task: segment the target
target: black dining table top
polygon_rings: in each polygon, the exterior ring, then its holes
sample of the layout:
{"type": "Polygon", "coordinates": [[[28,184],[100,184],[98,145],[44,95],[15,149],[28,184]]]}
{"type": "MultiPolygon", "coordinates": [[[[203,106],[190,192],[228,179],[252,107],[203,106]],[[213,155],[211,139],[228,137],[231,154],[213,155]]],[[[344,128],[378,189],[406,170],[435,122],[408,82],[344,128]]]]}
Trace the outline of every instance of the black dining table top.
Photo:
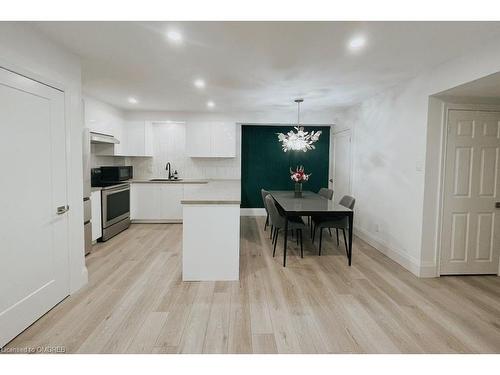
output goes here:
{"type": "Polygon", "coordinates": [[[352,213],[352,210],[318,194],[310,191],[303,191],[301,198],[296,198],[294,191],[281,191],[273,190],[269,192],[275,200],[286,213],[291,213],[301,215],[322,214],[329,213],[331,214],[336,213],[352,213]]]}

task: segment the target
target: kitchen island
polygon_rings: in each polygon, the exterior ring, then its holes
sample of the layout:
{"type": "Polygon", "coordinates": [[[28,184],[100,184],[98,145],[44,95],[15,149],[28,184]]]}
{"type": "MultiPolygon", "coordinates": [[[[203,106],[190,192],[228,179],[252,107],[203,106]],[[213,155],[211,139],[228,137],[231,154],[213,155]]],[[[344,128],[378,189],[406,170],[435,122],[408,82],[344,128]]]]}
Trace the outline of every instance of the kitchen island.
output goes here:
{"type": "Polygon", "coordinates": [[[183,270],[182,277],[183,281],[200,281],[239,280],[240,226],[240,206],[241,184],[240,180],[212,180],[206,184],[192,185],[190,189],[185,191],[181,202],[183,209],[183,270]]]}

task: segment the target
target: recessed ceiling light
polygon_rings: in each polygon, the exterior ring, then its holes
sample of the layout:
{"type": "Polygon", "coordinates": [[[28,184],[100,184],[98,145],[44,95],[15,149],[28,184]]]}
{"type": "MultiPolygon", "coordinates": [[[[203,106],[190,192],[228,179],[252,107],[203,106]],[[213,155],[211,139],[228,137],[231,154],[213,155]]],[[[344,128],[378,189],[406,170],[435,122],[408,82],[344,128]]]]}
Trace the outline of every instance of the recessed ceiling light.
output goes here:
{"type": "Polygon", "coordinates": [[[208,108],[213,108],[215,107],[215,103],[212,101],[208,101],[206,105],[207,105],[208,108]]]}
{"type": "Polygon", "coordinates": [[[206,88],[205,87],[205,81],[202,79],[196,79],[194,82],[194,86],[200,89],[206,88]]]}
{"type": "Polygon", "coordinates": [[[363,36],[355,36],[357,37],[353,37],[348,43],[348,48],[352,51],[357,51],[363,48],[366,44],[366,38],[363,36]]]}
{"type": "Polygon", "coordinates": [[[171,30],[167,32],[167,37],[169,40],[170,41],[176,44],[178,44],[182,43],[183,39],[183,37],[181,33],[177,31],[173,30],[171,30]]]}
{"type": "Polygon", "coordinates": [[[128,100],[129,103],[132,104],[137,104],[138,102],[138,100],[137,99],[133,97],[129,97],[128,100]]]}

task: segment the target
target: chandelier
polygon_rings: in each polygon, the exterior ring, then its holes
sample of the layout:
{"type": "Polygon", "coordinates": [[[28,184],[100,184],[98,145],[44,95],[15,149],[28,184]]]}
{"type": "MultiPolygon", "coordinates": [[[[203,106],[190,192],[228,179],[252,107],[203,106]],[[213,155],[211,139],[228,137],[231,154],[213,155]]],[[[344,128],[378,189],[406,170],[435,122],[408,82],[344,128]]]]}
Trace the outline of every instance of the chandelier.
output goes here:
{"type": "Polygon", "coordinates": [[[286,152],[290,150],[293,151],[300,151],[307,152],[308,150],[315,149],[313,143],[317,142],[322,131],[314,131],[308,132],[304,131],[304,127],[300,125],[300,104],[305,100],[301,99],[296,99],[294,103],[297,103],[298,109],[298,116],[297,125],[293,128],[297,131],[290,130],[286,135],[282,133],[277,133],[279,142],[281,142],[283,151],[286,152]]]}

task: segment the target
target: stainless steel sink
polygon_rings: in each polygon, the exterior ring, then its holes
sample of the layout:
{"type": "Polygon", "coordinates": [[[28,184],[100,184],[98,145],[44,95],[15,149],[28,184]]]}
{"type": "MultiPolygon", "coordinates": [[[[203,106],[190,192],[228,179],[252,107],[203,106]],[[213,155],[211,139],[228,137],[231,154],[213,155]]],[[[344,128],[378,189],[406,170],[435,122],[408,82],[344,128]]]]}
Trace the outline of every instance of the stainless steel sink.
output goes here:
{"type": "Polygon", "coordinates": [[[176,179],[160,178],[153,178],[155,179],[151,179],[148,181],[157,182],[171,182],[182,181],[182,179],[176,179]]]}

